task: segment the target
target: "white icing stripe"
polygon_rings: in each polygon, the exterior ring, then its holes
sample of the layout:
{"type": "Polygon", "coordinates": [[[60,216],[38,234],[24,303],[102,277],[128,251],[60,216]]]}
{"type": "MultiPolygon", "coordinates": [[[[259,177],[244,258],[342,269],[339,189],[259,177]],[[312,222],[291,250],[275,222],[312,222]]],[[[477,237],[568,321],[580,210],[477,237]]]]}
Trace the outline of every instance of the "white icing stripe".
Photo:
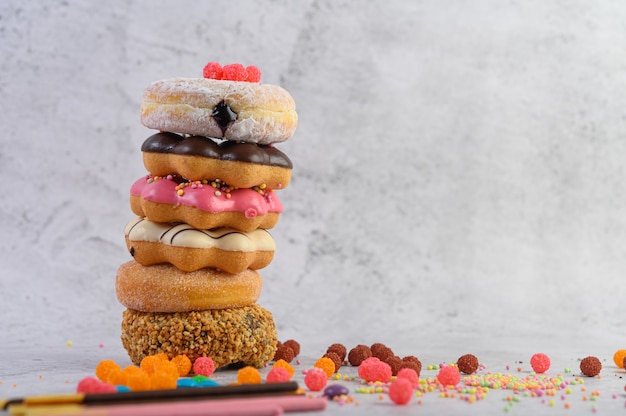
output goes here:
{"type": "Polygon", "coordinates": [[[225,227],[208,230],[196,229],[185,223],[160,223],[151,221],[144,218],[137,218],[127,224],[124,231],[129,240],[134,241],[157,242],[173,246],[192,248],[215,248],[228,251],[252,252],[257,251],[275,251],[275,243],[268,231],[260,228],[250,232],[244,232],[225,227]]]}

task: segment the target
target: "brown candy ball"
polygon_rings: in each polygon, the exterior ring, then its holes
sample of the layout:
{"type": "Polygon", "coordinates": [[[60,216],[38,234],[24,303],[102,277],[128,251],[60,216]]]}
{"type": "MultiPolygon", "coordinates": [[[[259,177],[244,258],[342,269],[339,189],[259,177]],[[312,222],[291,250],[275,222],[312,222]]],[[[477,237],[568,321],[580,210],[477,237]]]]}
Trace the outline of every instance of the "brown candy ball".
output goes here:
{"type": "Polygon", "coordinates": [[[353,366],[358,366],[366,359],[372,357],[372,353],[369,347],[361,344],[350,350],[348,354],[348,359],[349,363],[353,366]]]}
{"type": "Polygon", "coordinates": [[[476,356],[469,354],[465,354],[460,357],[457,361],[457,366],[459,370],[463,373],[468,374],[473,374],[477,370],[479,366],[479,362],[476,356]]]}
{"type": "Polygon", "coordinates": [[[337,343],[330,345],[327,350],[327,352],[332,352],[338,355],[342,363],[345,359],[347,354],[347,350],[345,346],[341,344],[337,343]]]}
{"type": "Polygon", "coordinates": [[[406,356],[402,358],[402,368],[411,368],[415,370],[418,375],[419,376],[420,376],[422,367],[422,363],[421,362],[417,357],[413,356],[406,356]]]}
{"type": "Polygon", "coordinates": [[[390,366],[392,371],[392,375],[395,376],[399,373],[398,372],[402,367],[402,363],[403,363],[400,357],[396,356],[389,356],[383,361],[386,363],[390,366]]]}
{"type": "Polygon", "coordinates": [[[294,359],[295,355],[293,350],[288,346],[283,343],[278,346],[275,354],[273,360],[277,361],[281,359],[289,363],[294,359]]]}
{"type": "Polygon", "coordinates": [[[282,344],[289,347],[293,350],[294,354],[294,356],[298,356],[300,353],[300,344],[296,341],[292,339],[286,341],[282,344]]]}
{"type": "Polygon", "coordinates": [[[594,377],[600,373],[602,368],[602,364],[598,358],[593,356],[589,356],[580,361],[580,368],[583,375],[590,377],[594,377]]]}

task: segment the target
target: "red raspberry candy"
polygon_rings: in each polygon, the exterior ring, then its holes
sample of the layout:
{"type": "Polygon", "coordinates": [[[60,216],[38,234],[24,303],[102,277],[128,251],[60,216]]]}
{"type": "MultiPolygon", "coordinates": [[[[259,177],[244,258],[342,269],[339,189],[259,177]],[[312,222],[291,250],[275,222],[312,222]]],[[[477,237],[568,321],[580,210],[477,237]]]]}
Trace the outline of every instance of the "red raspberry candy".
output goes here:
{"type": "Polygon", "coordinates": [[[246,69],[247,77],[246,81],[249,82],[260,82],[261,77],[261,73],[259,69],[255,66],[247,66],[246,69]]]}
{"type": "Polygon", "coordinates": [[[247,73],[245,68],[240,64],[230,64],[223,67],[223,79],[227,80],[236,81],[245,81],[247,78],[247,73]]]}
{"type": "Polygon", "coordinates": [[[203,76],[204,78],[220,80],[223,79],[224,71],[220,64],[216,62],[210,62],[205,65],[203,72],[203,76]]]}

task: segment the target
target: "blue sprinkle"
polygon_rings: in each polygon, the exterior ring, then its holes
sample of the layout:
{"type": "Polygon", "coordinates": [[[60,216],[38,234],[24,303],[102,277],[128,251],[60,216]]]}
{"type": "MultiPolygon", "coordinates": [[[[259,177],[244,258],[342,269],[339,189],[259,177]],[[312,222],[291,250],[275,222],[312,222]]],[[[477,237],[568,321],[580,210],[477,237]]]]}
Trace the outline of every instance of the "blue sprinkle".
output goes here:
{"type": "Polygon", "coordinates": [[[123,393],[125,392],[129,392],[131,391],[129,387],[122,385],[118,385],[116,386],[117,392],[123,393]]]}
{"type": "Polygon", "coordinates": [[[177,387],[180,388],[184,388],[197,387],[198,383],[194,380],[190,378],[179,378],[177,381],[177,387]]]}

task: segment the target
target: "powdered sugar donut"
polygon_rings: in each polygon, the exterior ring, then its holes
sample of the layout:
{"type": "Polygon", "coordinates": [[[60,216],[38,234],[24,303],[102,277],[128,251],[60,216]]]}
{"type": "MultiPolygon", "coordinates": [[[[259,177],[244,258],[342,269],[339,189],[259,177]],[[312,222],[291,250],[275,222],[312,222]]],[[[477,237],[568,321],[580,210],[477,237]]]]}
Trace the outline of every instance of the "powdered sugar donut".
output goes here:
{"type": "Polygon", "coordinates": [[[249,268],[255,270],[263,268],[270,263],[274,255],[275,243],[268,231],[263,229],[257,229],[250,232],[243,232],[230,228],[219,228],[207,230],[196,229],[185,223],[158,223],[142,218],[138,218],[129,222],[125,228],[126,244],[135,261],[146,266],[163,263],[169,263],[184,271],[193,271],[208,267],[219,269],[229,273],[239,273],[249,268]]]}
{"type": "Polygon", "coordinates": [[[268,189],[282,189],[288,185],[291,177],[292,162],[285,154],[272,146],[224,141],[218,144],[210,138],[199,136],[186,137],[170,132],[161,132],[153,135],[144,141],[142,148],[144,165],[152,175],[163,176],[171,174],[177,174],[192,181],[207,179],[212,180],[218,179],[236,188],[250,188],[263,185],[268,189]]]}
{"type": "Polygon", "coordinates": [[[201,78],[172,78],[157,81],[149,85],[145,90],[140,108],[141,123],[146,127],[163,131],[263,144],[287,141],[295,131],[298,119],[293,98],[287,91],[276,85],[237,81],[201,78]]]}
{"type": "Polygon", "coordinates": [[[135,261],[130,261],[119,266],[116,278],[116,294],[120,303],[128,308],[145,312],[181,312],[195,310],[201,310],[235,308],[254,304],[260,295],[262,286],[262,279],[256,271],[248,269],[235,275],[209,268],[202,269],[192,272],[185,272],[169,264],[162,264],[150,266],[143,266],[135,261]]]}
{"type": "Polygon", "coordinates": [[[130,195],[131,210],[138,216],[145,217],[156,222],[185,222],[198,229],[209,229],[219,227],[229,227],[244,231],[251,231],[258,228],[270,229],[276,224],[283,209],[280,201],[273,190],[252,189],[248,188],[232,190],[223,188],[218,184],[188,181],[178,176],[160,177],[149,175],[138,180],[131,186],[130,195]]]}

